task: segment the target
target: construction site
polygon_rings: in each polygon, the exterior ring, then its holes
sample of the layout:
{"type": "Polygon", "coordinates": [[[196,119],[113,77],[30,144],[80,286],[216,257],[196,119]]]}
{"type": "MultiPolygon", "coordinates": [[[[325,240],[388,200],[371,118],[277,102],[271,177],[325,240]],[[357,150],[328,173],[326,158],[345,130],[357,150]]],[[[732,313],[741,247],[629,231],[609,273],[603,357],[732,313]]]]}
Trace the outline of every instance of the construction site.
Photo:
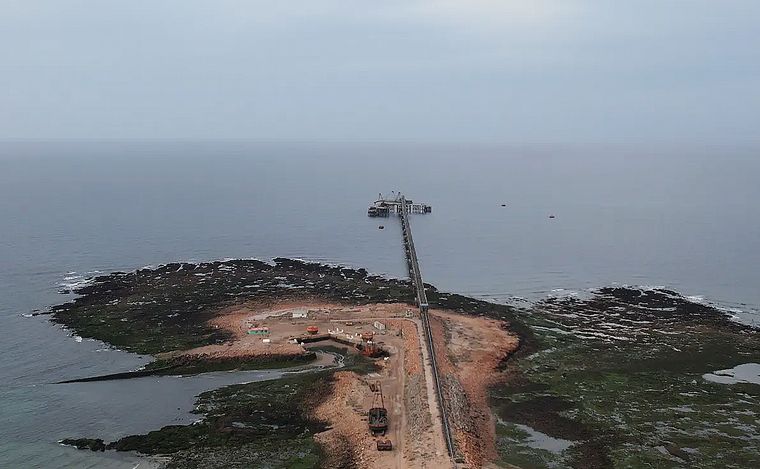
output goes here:
{"type": "MultiPolygon", "coordinates": [[[[376,365],[376,370],[366,375],[340,369],[333,374],[332,391],[328,398],[310,410],[312,418],[329,423],[329,430],[314,436],[320,444],[338,459],[348,451],[351,459],[371,468],[416,468],[479,467],[496,453],[493,447],[495,424],[488,407],[488,388],[500,374],[496,370],[502,357],[517,347],[518,340],[499,321],[434,309],[427,312],[428,335],[417,307],[400,303],[379,303],[356,306],[312,300],[281,299],[272,301],[240,303],[220,310],[211,321],[211,327],[227,330],[233,337],[227,343],[200,347],[179,352],[208,360],[250,358],[266,356],[301,355],[318,349],[343,348],[347,354],[363,354],[376,365]],[[455,453],[454,458],[449,454],[436,382],[436,372],[439,377],[455,453]],[[434,342],[436,369],[430,354],[429,339],[434,342]]],[[[332,355],[321,353],[317,364],[334,366],[332,355]]]]}
{"type": "Polygon", "coordinates": [[[503,357],[517,348],[518,340],[502,322],[481,317],[466,317],[451,311],[430,309],[415,250],[408,215],[411,211],[405,198],[399,194],[397,209],[401,224],[409,275],[416,292],[416,304],[396,303],[344,304],[313,299],[272,299],[239,303],[219,310],[210,322],[211,327],[223,330],[233,337],[224,344],[209,345],[180,352],[209,360],[271,356],[299,356],[317,350],[339,347],[349,354],[359,354],[376,363],[376,370],[365,375],[343,369],[333,373],[331,396],[310,410],[312,418],[329,423],[328,430],[314,436],[325,449],[328,459],[345,460],[346,453],[363,467],[384,468],[482,467],[495,457],[495,421],[488,404],[488,390],[500,376],[497,369],[503,357]]]}
{"type": "Polygon", "coordinates": [[[345,349],[346,353],[363,355],[377,364],[377,371],[364,375],[346,371],[336,371],[333,396],[313,410],[315,418],[330,422],[332,429],[315,437],[326,447],[345,452],[343,443],[349,441],[353,459],[372,463],[372,467],[410,467],[410,461],[444,464],[449,462],[436,409],[429,404],[435,402],[430,370],[424,365],[430,361],[422,341],[422,326],[417,311],[409,304],[372,304],[353,307],[339,304],[283,300],[275,303],[250,303],[235,305],[220,311],[211,323],[212,327],[223,329],[233,334],[233,339],[225,344],[205,346],[181,352],[213,360],[248,357],[299,355],[315,350],[337,347],[345,349]]]}

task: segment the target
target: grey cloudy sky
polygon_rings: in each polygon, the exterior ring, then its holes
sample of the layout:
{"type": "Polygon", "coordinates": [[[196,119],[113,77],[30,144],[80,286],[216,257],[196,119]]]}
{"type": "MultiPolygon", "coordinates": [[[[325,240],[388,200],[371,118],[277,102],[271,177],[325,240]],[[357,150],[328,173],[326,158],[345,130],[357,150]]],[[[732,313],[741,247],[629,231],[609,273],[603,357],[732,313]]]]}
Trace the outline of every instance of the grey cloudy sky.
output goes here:
{"type": "Polygon", "coordinates": [[[760,0],[351,0],[206,0],[0,0],[0,138],[211,138],[500,142],[678,142],[682,141],[739,142],[757,141],[760,134],[760,0]]]}

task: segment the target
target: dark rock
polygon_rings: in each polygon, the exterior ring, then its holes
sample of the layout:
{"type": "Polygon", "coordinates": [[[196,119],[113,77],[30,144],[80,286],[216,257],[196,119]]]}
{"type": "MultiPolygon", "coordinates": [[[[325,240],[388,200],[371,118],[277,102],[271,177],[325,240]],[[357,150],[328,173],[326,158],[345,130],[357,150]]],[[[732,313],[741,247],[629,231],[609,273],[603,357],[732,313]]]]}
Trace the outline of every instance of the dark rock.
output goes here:
{"type": "Polygon", "coordinates": [[[63,445],[76,447],[78,449],[83,450],[88,449],[92,451],[105,451],[106,445],[102,439],[78,438],[80,439],[66,439],[59,441],[63,445]]]}

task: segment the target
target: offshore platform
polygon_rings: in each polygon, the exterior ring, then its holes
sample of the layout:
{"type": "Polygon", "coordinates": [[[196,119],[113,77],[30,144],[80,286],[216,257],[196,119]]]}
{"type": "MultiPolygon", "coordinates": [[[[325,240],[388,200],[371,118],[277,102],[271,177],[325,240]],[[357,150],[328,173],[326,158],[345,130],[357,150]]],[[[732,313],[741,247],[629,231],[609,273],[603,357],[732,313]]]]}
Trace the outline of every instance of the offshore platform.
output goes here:
{"type": "Polygon", "coordinates": [[[402,213],[402,206],[406,207],[406,213],[421,213],[419,214],[431,213],[432,209],[430,205],[419,203],[415,203],[411,200],[407,199],[400,193],[393,192],[389,195],[385,196],[378,194],[378,198],[368,209],[368,216],[373,217],[387,217],[390,213],[397,214],[402,213]]]}

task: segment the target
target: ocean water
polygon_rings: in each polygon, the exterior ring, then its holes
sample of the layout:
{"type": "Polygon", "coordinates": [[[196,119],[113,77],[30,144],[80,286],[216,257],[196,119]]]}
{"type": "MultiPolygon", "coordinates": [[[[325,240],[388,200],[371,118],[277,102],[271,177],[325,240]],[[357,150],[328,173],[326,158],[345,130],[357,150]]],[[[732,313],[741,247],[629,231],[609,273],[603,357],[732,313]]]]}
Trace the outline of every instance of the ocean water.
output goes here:
{"type": "Polygon", "coordinates": [[[340,144],[216,142],[5,142],[0,148],[0,365],[0,467],[133,467],[142,460],[132,455],[82,453],[55,443],[63,437],[96,436],[111,439],[190,419],[194,394],[245,377],[149,378],[118,383],[50,384],[60,380],[132,369],[146,362],[147,358],[113,350],[96,341],[80,339],[30,313],[70,299],[57,290],[84,282],[88,276],[174,261],[283,256],[350,265],[393,276],[406,276],[398,222],[366,217],[366,208],[379,192],[402,191],[410,198],[434,206],[431,214],[413,216],[412,226],[425,280],[442,289],[503,302],[525,304],[548,295],[567,294],[613,284],[664,286],[728,309],[744,322],[760,324],[760,160],[757,148],[439,146],[403,144],[340,144]]]}

